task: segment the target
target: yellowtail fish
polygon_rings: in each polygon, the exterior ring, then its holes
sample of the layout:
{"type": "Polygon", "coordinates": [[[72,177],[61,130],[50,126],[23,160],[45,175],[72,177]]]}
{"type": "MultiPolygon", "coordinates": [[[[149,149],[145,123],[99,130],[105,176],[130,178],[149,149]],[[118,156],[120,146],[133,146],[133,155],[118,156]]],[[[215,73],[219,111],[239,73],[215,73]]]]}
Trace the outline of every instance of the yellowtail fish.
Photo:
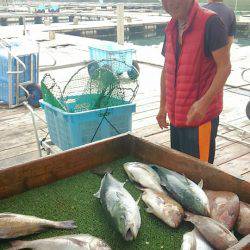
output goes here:
{"type": "Polygon", "coordinates": [[[0,239],[6,239],[19,237],[28,235],[47,230],[51,228],[62,229],[72,229],[76,228],[76,226],[73,221],[54,221],[43,219],[37,217],[11,213],[0,213],[0,239]]]}

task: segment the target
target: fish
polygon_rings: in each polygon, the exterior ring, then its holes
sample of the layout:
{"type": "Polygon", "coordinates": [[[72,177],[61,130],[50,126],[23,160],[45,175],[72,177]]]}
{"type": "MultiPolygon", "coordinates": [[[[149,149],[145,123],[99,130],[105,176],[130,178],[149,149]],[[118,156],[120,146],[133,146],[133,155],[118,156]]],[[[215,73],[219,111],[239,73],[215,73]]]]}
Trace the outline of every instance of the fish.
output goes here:
{"type": "Polygon", "coordinates": [[[145,188],[149,188],[158,192],[163,192],[163,190],[160,184],[160,178],[156,172],[151,168],[147,165],[143,163],[137,162],[128,162],[123,165],[124,167],[124,169],[128,176],[130,180],[140,184],[141,186],[145,188]]]}
{"type": "Polygon", "coordinates": [[[220,222],[216,221],[211,218],[203,216],[197,215],[187,212],[185,212],[185,220],[190,222],[193,223],[198,230],[201,234],[210,244],[210,245],[216,249],[220,250],[224,250],[238,243],[238,241],[236,237],[222,224],[220,222]]]}
{"type": "Polygon", "coordinates": [[[146,211],[153,214],[157,217],[159,218],[172,228],[177,228],[180,224],[184,216],[184,211],[180,204],[178,203],[166,194],[167,193],[161,192],[157,192],[153,190],[149,189],[144,189],[144,191],[142,195],[142,200],[146,203],[147,207],[146,211]]]}
{"type": "Polygon", "coordinates": [[[108,173],[102,178],[101,185],[99,191],[94,195],[99,198],[102,205],[107,211],[111,217],[116,227],[126,241],[130,241],[135,239],[137,237],[139,229],[141,225],[141,218],[138,205],[137,203],[127,190],[123,186],[125,184],[118,181],[110,174],[108,173]]]}
{"type": "Polygon", "coordinates": [[[110,173],[110,175],[113,171],[113,169],[111,167],[107,166],[108,167],[99,166],[97,167],[96,167],[90,170],[91,173],[98,175],[103,177],[106,173],[110,173]]]}
{"type": "Polygon", "coordinates": [[[7,250],[10,250],[28,249],[43,250],[97,250],[111,250],[111,249],[107,244],[107,243],[100,239],[91,235],[85,234],[78,234],[74,235],[70,235],[55,237],[36,240],[28,241],[15,241],[11,243],[12,247],[7,250]]]}
{"type": "Polygon", "coordinates": [[[226,250],[249,250],[250,248],[250,234],[248,234],[248,235],[241,239],[238,243],[231,247],[226,250]]]}
{"type": "Polygon", "coordinates": [[[196,228],[191,232],[193,232],[196,243],[196,250],[213,250],[213,248],[211,246],[204,238],[196,228]]]}
{"type": "Polygon", "coordinates": [[[209,200],[210,208],[210,217],[215,220],[220,222],[223,224],[230,230],[232,229],[237,219],[238,218],[240,205],[238,196],[235,193],[223,191],[217,191],[205,190],[205,192],[209,200]]]}
{"type": "Polygon", "coordinates": [[[188,232],[183,235],[183,241],[181,246],[181,250],[196,250],[196,242],[194,236],[193,231],[189,232],[188,232]]]}
{"type": "Polygon", "coordinates": [[[72,229],[76,228],[75,222],[71,220],[67,221],[54,221],[43,219],[33,216],[24,215],[11,213],[0,213],[0,239],[8,239],[15,238],[32,234],[47,230],[50,228],[61,229],[72,229]]]}
{"type": "Polygon", "coordinates": [[[236,228],[237,232],[238,232],[243,235],[247,235],[250,234],[250,204],[243,202],[240,201],[240,210],[238,218],[236,224],[236,228]]]}
{"type": "Polygon", "coordinates": [[[185,233],[183,236],[183,241],[181,246],[181,250],[213,250],[213,249],[210,245],[199,232],[196,228],[193,231],[185,233]]]}
{"type": "Polygon", "coordinates": [[[161,185],[165,187],[170,195],[177,201],[186,209],[193,213],[206,216],[210,215],[209,201],[205,193],[202,188],[184,176],[178,173],[162,167],[156,165],[152,165],[152,168],[157,172],[160,177],[161,181],[161,185]]]}

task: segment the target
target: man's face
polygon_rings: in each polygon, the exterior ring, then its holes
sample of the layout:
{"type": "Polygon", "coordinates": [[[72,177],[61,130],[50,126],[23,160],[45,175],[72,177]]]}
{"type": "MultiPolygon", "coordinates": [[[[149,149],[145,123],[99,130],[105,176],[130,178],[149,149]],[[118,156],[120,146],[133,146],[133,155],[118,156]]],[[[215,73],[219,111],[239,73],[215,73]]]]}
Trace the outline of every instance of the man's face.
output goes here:
{"type": "Polygon", "coordinates": [[[183,18],[183,16],[186,12],[186,8],[188,7],[190,0],[162,0],[162,3],[163,7],[167,13],[169,13],[172,17],[176,19],[181,18],[183,18]]]}

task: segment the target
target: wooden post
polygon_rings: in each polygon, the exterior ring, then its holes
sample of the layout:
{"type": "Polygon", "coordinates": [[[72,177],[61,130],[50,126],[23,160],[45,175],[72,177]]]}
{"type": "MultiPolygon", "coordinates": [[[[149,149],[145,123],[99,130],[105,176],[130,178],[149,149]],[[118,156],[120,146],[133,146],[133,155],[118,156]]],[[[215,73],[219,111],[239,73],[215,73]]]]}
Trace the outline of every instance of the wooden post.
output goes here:
{"type": "Polygon", "coordinates": [[[55,31],[49,31],[49,40],[54,40],[55,38],[55,31]]]}
{"type": "Polygon", "coordinates": [[[73,23],[74,25],[78,25],[79,24],[79,20],[78,16],[74,16],[73,23]]]}
{"type": "Polygon", "coordinates": [[[26,19],[24,15],[23,20],[23,35],[26,35],[26,19]]]}
{"type": "Polygon", "coordinates": [[[45,18],[44,22],[45,26],[50,26],[50,17],[45,17],[45,18]]]}
{"type": "Polygon", "coordinates": [[[123,45],[124,43],[124,4],[119,3],[118,5],[117,3],[117,43],[123,45]]]}

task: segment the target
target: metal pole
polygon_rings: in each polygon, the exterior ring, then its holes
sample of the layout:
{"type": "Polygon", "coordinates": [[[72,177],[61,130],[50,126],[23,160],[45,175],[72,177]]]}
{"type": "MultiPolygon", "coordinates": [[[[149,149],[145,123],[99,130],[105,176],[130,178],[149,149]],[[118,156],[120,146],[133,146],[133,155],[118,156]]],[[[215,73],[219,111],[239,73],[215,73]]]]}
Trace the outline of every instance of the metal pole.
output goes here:
{"type": "Polygon", "coordinates": [[[124,43],[124,4],[120,3],[118,4],[117,5],[117,43],[123,45],[124,43]]]}
{"type": "Polygon", "coordinates": [[[24,104],[29,110],[31,114],[33,124],[34,128],[35,135],[36,139],[37,146],[39,154],[39,157],[42,157],[41,147],[40,146],[40,142],[37,129],[35,118],[35,114],[36,115],[32,108],[26,103],[28,102],[24,102],[24,104]]]}
{"type": "Polygon", "coordinates": [[[237,10],[238,0],[236,0],[235,5],[235,12],[237,12],[237,10]]]}
{"type": "Polygon", "coordinates": [[[23,33],[24,37],[26,34],[26,19],[24,15],[23,20],[23,24],[24,28],[23,33]]]}

